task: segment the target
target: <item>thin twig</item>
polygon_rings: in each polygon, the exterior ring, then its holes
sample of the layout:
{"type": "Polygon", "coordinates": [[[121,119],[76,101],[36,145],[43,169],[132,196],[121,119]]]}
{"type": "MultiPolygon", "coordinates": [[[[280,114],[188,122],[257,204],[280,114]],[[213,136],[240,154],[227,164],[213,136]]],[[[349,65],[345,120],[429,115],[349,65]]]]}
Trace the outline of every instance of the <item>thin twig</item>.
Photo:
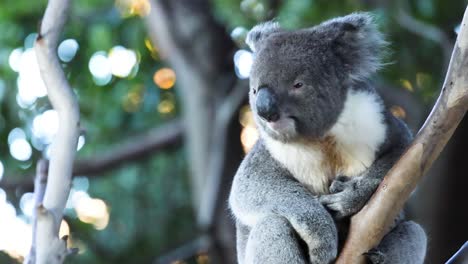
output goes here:
{"type": "Polygon", "coordinates": [[[34,264],[35,262],[36,235],[37,225],[37,208],[43,203],[43,199],[45,192],[47,177],[47,173],[48,163],[45,159],[41,159],[37,162],[36,169],[36,174],[34,182],[34,204],[33,208],[34,208],[32,216],[32,243],[30,251],[24,263],[30,264],[34,264]]]}

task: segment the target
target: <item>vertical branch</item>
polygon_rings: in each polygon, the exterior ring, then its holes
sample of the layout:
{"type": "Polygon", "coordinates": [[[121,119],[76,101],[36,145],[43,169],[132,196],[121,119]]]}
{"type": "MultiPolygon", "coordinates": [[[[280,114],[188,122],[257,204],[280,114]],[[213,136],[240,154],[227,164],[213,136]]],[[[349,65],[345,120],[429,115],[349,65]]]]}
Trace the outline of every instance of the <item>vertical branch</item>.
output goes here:
{"type": "Polygon", "coordinates": [[[48,163],[45,159],[40,159],[36,166],[36,173],[34,181],[34,194],[33,196],[34,200],[34,204],[33,208],[34,208],[32,216],[32,243],[30,251],[27,257],[24,262],[26,264],[34,264],[35,262],[36,239],[37,221],[37,209],[42,205],[45,192],[47,177],[48,163]]]}
{"type": "Polygon", "coordinates": [[[340,264],[349,263],[364,263],[363,254],[377,245],[389,229],[391,224],[394,220],[418,182],[439,155],[468,109],[468,9],[467,7],[461,26],[457,41],[454,48],[444,84],[440,95],[430,115],[407,151],[387,174],[377,190],[365,207],[357,214],[351,218],[351,224],[349,234],[342,251],[336,263],[340,264]]]}
{"type": "Polygon", "coordinates": [[[51,156],[47,184],[42,205],[37,209],[36,254],[36,264],[50,263],[49,264],[61,263],[69,253],[66,244],[66,239],[58,239],[58,233],[64,210],[70,191],[72,170],[79,133],[79,108],[77,100],[66,78],[56,53],[59,38],[67,18],[70,4],[70,0],[49,0],[35,45],[35,50],[42,78],[47,88],[48,96],[53,108],[57,111],[59,118],[59,128],[51,146],[51,156]]]}

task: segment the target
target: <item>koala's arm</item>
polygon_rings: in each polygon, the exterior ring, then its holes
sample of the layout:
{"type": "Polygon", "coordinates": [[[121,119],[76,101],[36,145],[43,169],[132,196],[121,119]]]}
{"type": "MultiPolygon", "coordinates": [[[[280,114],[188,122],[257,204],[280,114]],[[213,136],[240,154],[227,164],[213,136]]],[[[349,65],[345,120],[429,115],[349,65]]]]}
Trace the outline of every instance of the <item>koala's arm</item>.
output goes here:
{"type": "Polygon", "coordinates": [[[256,224],[269,217],[274,216],[284,217],[300,237],[308,244],[309,254],[315,254],[312,250],[325,254],[323,263],[332,259],[336,256],[337,248],[337,231],[332,217],[320,203],[317,198],[298,182],[289,176],[288,172],[277,163],[269,154],[260,140],[249,153],[242,163],[234,179],[229,199],[230,207],[237,221],[249,228],[255,228],[256,224]]]}
{"type": "Polygon", "coordinates": [[[366,171],[363,175],[357,176],[351,178],[344,176],[337,177],[332,183],[330,187],[330,194],[320,197],[320,201],[324,206],[333,211],[336,218],[341,218],[355,214],[363,207],[375,191],[383,178],[396,162],[402,154],[412,139],[411,133],[405,124],[400,120],[394,117],[389,113],[385,113],[385,119],[387,126],[387,138],[381,147],[377,158],[371,166],[366,171]]]}

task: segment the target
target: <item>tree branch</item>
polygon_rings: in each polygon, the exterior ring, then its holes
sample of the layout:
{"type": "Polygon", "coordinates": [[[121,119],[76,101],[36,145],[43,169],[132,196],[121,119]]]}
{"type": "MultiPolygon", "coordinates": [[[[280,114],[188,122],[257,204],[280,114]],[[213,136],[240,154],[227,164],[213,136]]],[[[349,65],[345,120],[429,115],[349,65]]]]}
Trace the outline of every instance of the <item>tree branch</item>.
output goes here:
{"type": "Polygon", "coordinates": [[[198,210],[197,220],[199,225],[203,228],[209,227],[213,224],[217,207],[220,201],[217,198],[220,192],[223,173],[223,168],[226,158],[224,154],[226,150],[228,130],[229,123],[241,105],[248,93],[248,84],[244,81],[239,80],[230,94],[218,108],[216,117],[214,121],[214,128],[217,133],[213,135],[212,147],[210,154],[210,161],[207,178],[205,184],[205,192],[202,193],[200,206],[198,210]]]}
{"type": "Polygon", "coordinates": [[[468,109],[468,9],[467,7],[461,26],[457,41],[454,48],[444,84],[440,95],[430,115],[416,137],[414,141],[405,153],[385,177],[376,192],[367,204],[359,213],[352,217],[349,234],[342,251],[336,263],[340,264],[349,263],[363,263],[364,259],[362,254],[375,247],[389,230],[391,224],[401,209],[418,182],[430,167],[450,138],[461,120],[468,109]]]}
{"type": "Polygon", "coordinates": [[[43,203],[43,199],[45,192],[47,177],[47,173],[48,163],[45,159],[41,159],[37,162],[36,169],[36,174],[34,182],[34,208],[32,216],[32,243],[30,251],[27,257],[24,262],[28,264],[35,264],[35,254],[36,242],[37,220],[37,209],[43,203]]]}
{"type": "Polygon", "coordinates": [[[74,166],[73,175],[96,175],[106,171],[121,167],[125,162],[129,162],[141,159],[161,150],[177,145],[181,139],[183,131],[183,124],[181,120],[176,120],[150,130],[146,133],[130,139],[107,152],[102,154],[95,158],[90,158],[76,161],[74,166]]]}
{"type": "Polygon", "coordinates": [[[47,184],[42,205],[37,210],[36,249],[36,264],[61,264],[69,253],[65,239],[58,238],[58,233],[64,210],[70,191],[73,162],[75,156],[79,133],[79,106],[75,95],[67,80],[57,56],[58,41],[68,15],[70,0],[49,0],[41,25],[38,37],[35,44],[35,50],[42,78],[47,88],[49,100],[59,116],[59,128],[51,146],[51,156],[47,184]]]}
{"type": "MultiPolygon", "coordinates": [[[[111,148],[102,153],[100,153],[94,157],[78,160],[74,163],[72,176],[85,176],[95,178],[106,175],[105,172],[113,170],[125,165],[129,162],[137,161],[148,157],[156,153],[179,145],[181,141],[184,128],[181,120],[175,120],[152,129],[141,135],[138,135],[125,140],[125,142],[111,148]]],[[[33,186],[32,176],[25,179],[17,181],[5,181],[0,182],[0,188],[11,190],[19,188],[27,191],[32,190],[33,186]]]]}

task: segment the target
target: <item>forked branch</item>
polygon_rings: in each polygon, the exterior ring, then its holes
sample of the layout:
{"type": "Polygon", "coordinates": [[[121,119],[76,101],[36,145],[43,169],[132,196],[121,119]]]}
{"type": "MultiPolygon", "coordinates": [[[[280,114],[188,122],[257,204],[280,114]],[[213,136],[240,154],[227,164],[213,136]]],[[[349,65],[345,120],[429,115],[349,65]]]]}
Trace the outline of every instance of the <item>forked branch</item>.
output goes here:
{"type": "Polygon", "coordinates": [[[33,245],[35,245],[35,264],[60,264],[71,251],[67,249],[66,238],[59,238],[58,233],[67,199],[69,195],[73,163],[75,156],[79,133],[79,106],[75,95],[66,78],[57,56],[57,49],[58,41],[67,17],[70,4],[70,0],[49,0],[41,25],[38,37],[35,44],[35,50],[42,78],[47,88],[48,97],[53,107],[57,112],[59,117],[59,128],[51,146],[50,162],[46,187],[42,204],[36,208],[37,223],[33,245]]]}

